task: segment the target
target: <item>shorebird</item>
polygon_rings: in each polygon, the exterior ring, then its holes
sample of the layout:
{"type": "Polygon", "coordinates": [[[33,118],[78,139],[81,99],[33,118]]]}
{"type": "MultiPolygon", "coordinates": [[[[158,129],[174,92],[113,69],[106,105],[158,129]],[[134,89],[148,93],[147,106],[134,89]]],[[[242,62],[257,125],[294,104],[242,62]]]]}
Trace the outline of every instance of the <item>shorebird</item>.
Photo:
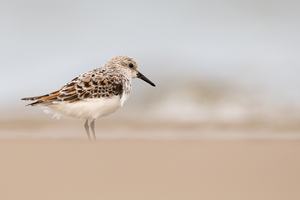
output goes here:
{"type": "Polygon", "coordinates": [[[66,84],[58,90],[45,95],[39,96],[22,98],[21,100],[32,101],[28,106],[33,106],[40,105],[49,108],[57,113],[85,120],[84,127],[89,140],[91,140],[90,129],[93,135],[93,139],[96,140],[95,125],[95,120],[101,117],[111,114],[124,105],[130,94],[132,87],[132,79],[137,78],[141,79],[155,87],[155,84],[137,70],[138,66],[134,59],[126,56],[115,56],[102,67],[89,71],[78,76],[66,84]]]}

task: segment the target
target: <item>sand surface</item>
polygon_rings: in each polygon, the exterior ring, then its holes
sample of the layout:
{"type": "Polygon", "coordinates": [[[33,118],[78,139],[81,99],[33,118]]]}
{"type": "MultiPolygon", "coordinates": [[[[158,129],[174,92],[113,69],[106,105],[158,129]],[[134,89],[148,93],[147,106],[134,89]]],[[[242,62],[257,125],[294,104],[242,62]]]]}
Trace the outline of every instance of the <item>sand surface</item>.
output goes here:
{"type": "Polygon", "coordinates": [[[291,141],[287,140],[177,140],[170,141],[152,140],[103,140],[92,143],[82,140],[75,140],[0,140],[0,198],[5,200],[14,199],[47,200],[59,199],[68,200],[96,199],[163,200],[192,200],[209,199],[230,200],[284,200],[300,200],[300,140],[291,141]]]}

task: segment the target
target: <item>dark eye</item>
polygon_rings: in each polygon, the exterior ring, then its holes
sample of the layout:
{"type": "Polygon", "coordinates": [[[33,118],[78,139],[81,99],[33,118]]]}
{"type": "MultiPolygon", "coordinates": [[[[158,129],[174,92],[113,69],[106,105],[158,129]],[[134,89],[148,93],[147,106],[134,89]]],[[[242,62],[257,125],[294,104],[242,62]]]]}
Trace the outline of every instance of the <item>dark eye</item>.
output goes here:
{"type": "Polygon", "coordinates": [[[131,63],[129,63],[128,67],[129,65],[129,68],[134,68],[134,65],[131,63]]]}

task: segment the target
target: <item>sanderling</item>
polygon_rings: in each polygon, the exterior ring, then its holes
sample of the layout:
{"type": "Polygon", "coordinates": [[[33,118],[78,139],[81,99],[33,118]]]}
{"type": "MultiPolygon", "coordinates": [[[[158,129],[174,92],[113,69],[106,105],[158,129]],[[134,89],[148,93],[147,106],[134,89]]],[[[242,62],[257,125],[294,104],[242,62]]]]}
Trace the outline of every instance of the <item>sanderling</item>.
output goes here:
{"type": "Polygon", "coordinates": [[[100,117],[113,113],[119,108],[122,107],[129,96],[132,88],[131,83],[133,78],[139,78],[153,86],[156,85],[137,70],[138,66],[136,62],[131,58],[124,56],[116,56],[107,62],[103,67],[95,69],[78,76],[58,90],[48,94],[40,96],[22,98],[22,100],[35,101],[27,105],[33,106],[38,105],[45,106],[57,113],[85,120],[84,127],[88,137],[91,141],[90,128],[93,134],[93,138],[96,139],[95,130],[95,120],[100,117]]]}

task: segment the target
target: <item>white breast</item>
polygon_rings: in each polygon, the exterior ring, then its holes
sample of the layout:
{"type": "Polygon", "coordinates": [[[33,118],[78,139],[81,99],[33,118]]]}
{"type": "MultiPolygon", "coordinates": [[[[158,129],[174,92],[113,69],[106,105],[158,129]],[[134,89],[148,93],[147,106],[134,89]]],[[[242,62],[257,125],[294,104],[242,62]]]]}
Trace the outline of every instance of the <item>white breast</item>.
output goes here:
{"type": "Polygon", "coordinates": [[[65,102],[53,104],[48,106],[50,108],[54,111],[64,115],[78,118],[89,119],[96,119],[98,118],[112,113],[122,106],[125,100],[121,101],[119,96],[114,96],[110,98],[87,99],[72,103],[65,103],[65,102]]]}

